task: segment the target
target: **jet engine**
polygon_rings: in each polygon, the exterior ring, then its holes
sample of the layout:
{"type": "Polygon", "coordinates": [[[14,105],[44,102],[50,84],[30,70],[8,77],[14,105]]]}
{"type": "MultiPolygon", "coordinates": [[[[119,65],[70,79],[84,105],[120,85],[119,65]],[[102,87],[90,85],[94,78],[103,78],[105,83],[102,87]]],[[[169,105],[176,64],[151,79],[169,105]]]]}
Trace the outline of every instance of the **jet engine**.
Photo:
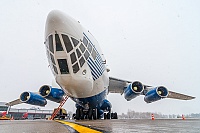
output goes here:
{"type": "Polygon", "coordinates": [[[38,94],[31,92],[23,92],[20,96],[20,101],[23,103],[31,104],[32,105],[45,106],[47,103],[46,99],[41,96],[38,94]]]}
{"type": "Polygon", "coordinates": [[[100,107],[101,110],[105,110],[110,111],[112,107],[111,103],[106,99],[104,99],[101,104],[100,107]]]}
{"type": "Polygon", "coordinates": [[[140,95],[144,89],[144,85],[143,87],[142,83],[138,82],[137,80],[136,82],[134,82],[127,87],[124,91],[124,98],[128,101],[132,100],[134,97],[135,99],[135,97],[140,95]]]}
{"type": "Polygon", "coordinates": [[[40,95],[47,99],[55,102],[60,103],[63,98],[64,93],[65,94],[63,90],[61,89],[56,88],[52,88],[52,87],[47,85],[43,85],[39,90],[40,95]]]}
{"type": "Polygon", "coordinates": [[[150,90],[145,94],[144,101],[148,103],[154,102],[163,98],[166,98],[167,97],[169,92],[168,91],[165,87],[161,86],[160,87],[156,87],[156,88],[150,90]]]}

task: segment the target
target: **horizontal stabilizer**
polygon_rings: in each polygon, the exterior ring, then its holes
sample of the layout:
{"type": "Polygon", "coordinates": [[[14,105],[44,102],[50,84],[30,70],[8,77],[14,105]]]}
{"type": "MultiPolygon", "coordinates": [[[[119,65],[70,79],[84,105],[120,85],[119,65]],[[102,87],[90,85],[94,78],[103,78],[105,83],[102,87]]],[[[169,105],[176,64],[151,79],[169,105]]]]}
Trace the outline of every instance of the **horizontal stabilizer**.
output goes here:
{"type": "Polygon", "coordinates": [[[191,96],[190,96],[178,93],[170,91],[169,92],[169,93],[167,97],[168,98],[178,99],[183,100],[190,100],[196,98],[191,96]]]}
{"type": "Polygon", "coordinates": [[[23,103],[19,100],[21,99],[17,99],[17,100],[12,101],[8,103],[6,103],[6,105],[11,106],[23,103]]]}

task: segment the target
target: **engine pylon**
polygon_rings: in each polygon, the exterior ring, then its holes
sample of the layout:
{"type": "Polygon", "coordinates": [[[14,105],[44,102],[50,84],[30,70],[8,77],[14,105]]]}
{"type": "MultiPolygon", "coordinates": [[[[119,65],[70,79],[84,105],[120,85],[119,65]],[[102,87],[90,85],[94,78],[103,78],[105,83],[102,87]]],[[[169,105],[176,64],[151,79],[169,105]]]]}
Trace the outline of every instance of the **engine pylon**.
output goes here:
{"type": "Polygon", "coordinates": [[[153,113],[151,116],[152,121],[153,120],[155,120],[154,115],[153,113]]]}

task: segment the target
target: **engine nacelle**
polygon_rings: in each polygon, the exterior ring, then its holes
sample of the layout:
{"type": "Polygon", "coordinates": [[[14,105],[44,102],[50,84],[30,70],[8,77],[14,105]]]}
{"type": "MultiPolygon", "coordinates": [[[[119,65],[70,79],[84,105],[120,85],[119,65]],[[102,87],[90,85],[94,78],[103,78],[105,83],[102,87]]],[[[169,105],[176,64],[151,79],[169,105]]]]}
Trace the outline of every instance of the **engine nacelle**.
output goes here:
{"type": "Polygon", "coordinates": [[[101,104],[100,107],[101,110],[105,110],[110,111],[112,107],[111,103],[106,99],[104,99],[101,104]]]}
{"type": "Polygon", "coordinates": [[[159,87],[157,87],[147,92],[144,98],[144,101],[148,103],[154,102],[159,100],[163,98],[166,98],[167,97],[169,92],[168,91],[165,87],[161,86],[159,87]]]}
{"type": "Polygon", "coordinates": [[[52,88],[52,87],[47,85],[43,85],[39,90],[40,95],[47,99],[55,102],[60,103],[63,98],[64,93],[65,94],[63,90],[61,89],[56,88],[52,88]]]}
{"type": "Polygon", "coordinates": [[[134,82],[127,87],[124,91],[124,98],[128,101],[129,101],[138,96],[139,96],[144,89],[144,86],[142,85],[143,84],[137,81],[135,82],[134,82]]]}
{"type": "Polygon", "coordinates": [[[20,96],[20,101],[23,103],[31,104],[32,105],[45,106],[47,103],[46,99],[41,96],[38,94],[31,92],[23,92],[20,96]]]}

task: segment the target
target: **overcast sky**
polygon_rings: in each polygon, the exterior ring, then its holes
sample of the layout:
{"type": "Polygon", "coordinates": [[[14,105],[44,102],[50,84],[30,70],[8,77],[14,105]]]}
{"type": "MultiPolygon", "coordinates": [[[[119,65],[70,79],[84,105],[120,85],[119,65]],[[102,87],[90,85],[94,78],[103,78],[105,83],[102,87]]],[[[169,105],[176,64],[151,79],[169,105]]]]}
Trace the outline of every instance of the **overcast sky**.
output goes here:
{"type": "MultiPolygon", "coordinates": [[[[46,17],[51,10],[57,9],[62,11],[80,21],[82,25],[92,33],[98,41],[105,56],[110,69],[110,76],[134,81],[137,80],[145,84],[154,86],[163,85],[170,90],[194,96],[197,98],[190,101],[182,101],[170,99],[166,99],[149,104],[146,104],[143,100],[143,96],[138,97],[128,102],[119,94],[108,94],[108,100],[113,104],[113,111],[120,113],[125,112],[129,109],[144,112],[160,112],[166,114],[177,114],[200,113],[200,84],[200,7],[200,1],[196,0],[189,1],[183,0],[148,0],[144,1],[140,0],[123,0],[119,1],[113,0],[103,0],[99,1],[95,0],[57,0],[53,1],[47,0],[40,1],[32,0],[23,0],[19,1],[11,0],[2,0],[0,6],[0,60],[1,63],[0,68],[0,83],[1,87],[0,92],[0,101],[8,102],[18,98],[23,91],[30,91],[37,92],[42,85],[47,84],[51,85],[54,78],[48,65],[44,43],[44,34],[46,17]]],[[[75,107],[73,102],[69,99],[64,106],[67,110],[75,111],[75,107]]],[[[47,107],[41,109],[52,109],[59,105],[49,101],[47,107]]],[[[23,104],[13,107],[20,108],[29,108],[33,106],[23,104]]]]}

